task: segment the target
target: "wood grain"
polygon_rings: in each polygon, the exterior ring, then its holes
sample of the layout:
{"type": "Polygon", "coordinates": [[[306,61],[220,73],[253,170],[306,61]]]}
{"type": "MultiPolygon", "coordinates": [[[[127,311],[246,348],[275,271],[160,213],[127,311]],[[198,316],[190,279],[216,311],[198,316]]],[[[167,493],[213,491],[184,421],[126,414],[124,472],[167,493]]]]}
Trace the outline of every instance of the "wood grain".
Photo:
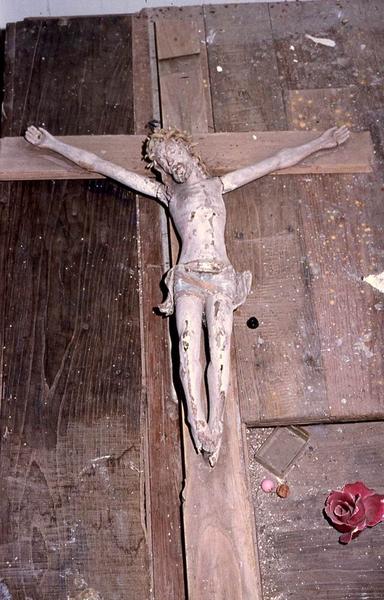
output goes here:
{"type": "Polygon", "coordinates": [[[308,5],[297,3],[293,6],[274,4],[270,5],[270,16],[278,67],[283,86],[289,89],[307,89],[333,87],[344,87],[362,82],[369,71],[371,78],[374,74],[373,67],[376,63],[369,51],[365,53],[361,46],[371,47],[373,31],[366,24],[367,5],[371,2],[359,1],[343,2],[339,8],[334,0],[325,0],[321,2],[315,2],[308,5]],[[337,44],[334,48],[318,44],[305,37],[307,33],[320,37],[330,38],[337,44]]]}
{"type": "Polygon", "coordinates": [[[157,58],[159,61],[197,54],[200,54],[201,37],[197,22],[189,22],[188,27],[191,34],[186,36],[183,31],[187,23],[182,19],[173,19],[169,17],[165,19],[157,19],[155,24],[156,28],[156,42],[157,58]]]}
{"type": "MultiPolygon", "coordinates": [[[[235,169],[240,168],[269,157],[282,148],[291,147],[305,143],[321,134],[304,131],[282,131],[280,132],[258,132],[197,134],[193,136],[197,149],[212,175],[221,175],[235,169]]],[[[101,175],[85,171],[53,152],[33,147],[21,138],[3,138],[0,143],[0,181],[17,180],[60,179],[104,179],[101,175]]],[[[372,143],[369,132],[352,133],[346,145],[334,150],[320,152],[294,166],[274,173],[280,175],[310,173],[342,173],[371,172],[374,159],[372,143]]],[[[123,167],[148,176],[145,163],[142,159],[142,145],[145,138],[141,135],[107,135],[93,136],[58,136],[62,141],[96,154],[123,167]]],[[[187,124],[192,127],[194,115],[200,125],[207,122],[200,105],[196,105],[195,112],[189,111],[187,124]]],[[[169,96],[166,90],[162,102],[167,103],[169,96]]],[[[179,78],[178,74],[164,77],[167,81],[174,77],[179,78]]],[[[196,88],[192,86],[182,92],[189,93],[196,88]]],[[[176,104],[172,101],[172,110],[176,110],[176,104]]]]}
{"type": "MultiPolygon", "coordinates": [[[[136,212],[133,196],[110,182],[36,182],[4,184],[1,199],[2,308],[3,388],[1,411],[1,533],[0,556],[2,583],[13,598],[66,599],[99,593],[102,598],[149,598],[149,555],[145,517],[142,439],[141,381],[136,212]]],[[[4,125],[8,135],[19,135],[29,122],[44,123],[55,133],[128,133],[132,131],[131,17],[26,21],[11,28],[5,91],[6,116],[4,125]]]]}
{"type": "Polygon", "coordinates": [[[269,4],[254,5],[228,4],[224,6],[208,6],[204,8],[206,26],[208,58],[210,70],[215,131],[263,131],[282,130],[286,129],[283,96],[272,34],[269,11],[269,4]]]}
{"type": "MultiPolygon", "coordinates": [[[[227,241],[232,261],[239,271],[251,267],[253,274],[253,290],[246,304],[235,313],[235,328],[238,380],[243,419],[250,425],[300,423],[339,420],[382,418],[383,404],[376,390],[378,381],[383,380],[381,360],[381,312],[373,308],[372,291],[364,289],[360,274],[379,269],[382,244],[379,236],[383,226],[382,211],[379,207],[379,184],[372,175],[316,176],[313,172],[294,178],[281,171],[281,178],[273,176],[246,186],[227,197],[227,241]],[[245,325],[250,316],[256,316],[261,325],[255,331],[245,325]],[[374,393],[368,392],[371,386],[375,387],[374,393]],[[368,216],[371,210],[375,220],[368,216]],[[344,335],[335,335],[339,329],[344,335]],[[367,189],[363,193],[363,180],[367,189]],[[364,403],[358,401],[364,395],[364,403]]],[[[295,127],[301,130],[312,130],[312,124],[320,130],[348,119],[354,130],[363,130],[371,107],[363,105],[360,89],[346,85],[333,89],[303,90],[300,80],[291,78],[292,73],[284,70],[279,82],[286,104],[284,128],[295,127]],[[289,90],[294,81],[297,89],[289,90]]],[[[272,38],[284,38],[285,46],[290,38],[290,27],[300,27],[301,36],[315,14],[315,4],[270,6],[270,10],[279,12],[279,27],[272,18],[272,38]],[[284,16],[288,11],[304,20],[298,25],[289,17],[284,28],[284,16]]],[[[226,38],[236,40],[244,22],[250,28],[262,9],[238,6],[223,35],[215,37],[214,48],[208,47],[209,53],[222,56],[232,73],[231,60],[239,68],[226,38]]],[[[249,82],[249,64],[253,59],[251,49],[242,48],[244,63],[242,79],[246,88],[255,92],[255,79],[271,77],[262,71],[262,62],[249,82]]],[[[215,118],[220,119],[223,99],[231,84],[220,81],[222,92],[221,101],[213,93],[215,118]]],[[[312,85],[323,85],[322,67],[313,63],[312,85]]],[[[244,123],[254,115],[261,97],[243,109],[244,123]]],[[[214,7],[216,23],[228,17],[225,7],[214,7]]],[[[254,44],[264,39],[255,22],[254,44]]],[[[284,49],[286,61],[295,53],[288,45],[284,49]]],[[[344,55],[341,48],[333,51],[336,59],[343,59],[344,55]]],[[[375,108],[379,106],[379,93],[375,97],[375,108]]],[[[332,50],[323,47],[318,53],[332,50]]],[[[221,76],[214,74],[214,83],[221,76]]]]}
{"type": "MultiPolygon", "coordinates": [[[[304,183],[306,201],[301,204],[303,241],[306,251],[313,298],[314,313],[321,337],[321,350],[323,366],[326,377],[326,401],[331,419],[337,417],[341,420],[353,420],[365,418],[383,418],[384,408],[379,381],[384,380],[384,369],[382,357],[383,338],[381,334],[383,327],[382,315],[374,307],[376,295],[361,280],[366,272],[376,272],[380,265],[380,256],[383,248],[382,235],[384,223],[381,206],[381,187],[378,181],[379,171],[375,175],[333,176],[314,177],[304,183]],[[364,411],[360,399],[364,397],[364,411]]],[[[303,100],[312,101],[313,111],[323,127],[344,110],[354,116],[357,127],[364,125],[364,110],[355,89],[350,98],[353,102],[352,106],[345,101],[346,89],[333,89],[325,98],[323,90],[304,92],[303,100]]],[[[297,121],[299,112],[303,114],[301,104],[293,102],[296,95],[291,97],[290,113],[293,127],[297,121]]]]}
{"type": "Polygon", "coordinates": [[[230,242],[230,255],[239,271],[251,269],[253,276],[252,291],[246,303],[235,314],[235,336],[237,356],[237,368],[241,402],[242,419],[250,426],[266,422],[280,424],[296,422],[308,414],[321,421],[324,417],[324,404],[320,401],[324,385],[318,326],[314,319],[312,299],[308,293],[303,243],[300,233],[300,198],[292,201],[292,190],[296,189],[295,178],[284,177],[278,179],[268,178],[247,186],[242,190],[230,195],[227,200],[228,220],[227,235],[230,242]],[[247,328],[247,321],[255,315],[261,325],[256,329],[247,328]]]}
{"type": "Polygon", "coordinates": [[[208,67],[206,54],[204,46],[204,23],[201,9],[193,8],[186,15],[186,11],[179,14],[176,20],[173,13],[160,11],[152,15],[155,22],[158,64],[158,69],[161,103],[162,121],[172,127],[178,126],[174,119],[183,122],[183,129],[189,132],[206,132],[212,129],[211,105],[208,67]]]}

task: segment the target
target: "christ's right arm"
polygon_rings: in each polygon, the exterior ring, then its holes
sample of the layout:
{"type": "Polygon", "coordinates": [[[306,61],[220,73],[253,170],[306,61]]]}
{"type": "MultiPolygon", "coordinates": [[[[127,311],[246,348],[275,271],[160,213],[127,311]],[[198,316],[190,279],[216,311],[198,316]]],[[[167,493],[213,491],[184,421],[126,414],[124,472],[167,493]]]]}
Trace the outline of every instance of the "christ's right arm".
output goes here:
{"type": "Polygon", "coordinates": [[[137,174],[103,159],[92,153],[75,147],[60,141],[43,128],[31,126],[27,130],[25,136],[26,140],[35,146],[52,150],[70,160],[82,168],[92,172],[98,173],[122,183],[133,190],[157,199],[166,205],[164,190],[164,186],[160,183],[153,179],[137,174]]]}

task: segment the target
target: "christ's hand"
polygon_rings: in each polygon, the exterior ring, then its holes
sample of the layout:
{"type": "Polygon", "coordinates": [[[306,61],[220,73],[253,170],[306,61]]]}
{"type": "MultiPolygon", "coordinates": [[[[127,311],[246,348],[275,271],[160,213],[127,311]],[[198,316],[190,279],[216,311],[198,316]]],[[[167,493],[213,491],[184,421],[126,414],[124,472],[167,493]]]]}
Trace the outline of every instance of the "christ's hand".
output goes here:
{"type": "Polygon", "coordinates": [[[43,148],[49,148],[53,149],[54,147],[55,138],[48,132],[44,129],[40,127],[38,128],[34,126],[30,126],[25,133],[25,137],[27,141],[33,145],[43,148]]]}
{"type": "Polygon", "coordinates": [[[321,149],[326,149],[333,148],[342,144],[347,141],[350,135],[350,132],[346,126],[339,127],[334,127],[328,130],[320,136],[319,141],[321,145],[321,149]]]}

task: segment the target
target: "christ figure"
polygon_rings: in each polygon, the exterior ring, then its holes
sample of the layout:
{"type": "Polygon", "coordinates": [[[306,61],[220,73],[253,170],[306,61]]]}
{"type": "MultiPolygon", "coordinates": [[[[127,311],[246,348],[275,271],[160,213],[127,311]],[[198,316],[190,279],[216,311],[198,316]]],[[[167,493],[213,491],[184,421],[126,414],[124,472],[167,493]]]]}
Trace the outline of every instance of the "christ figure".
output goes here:
{"type": "Polygon", "coordinates": [[[228,258],[225,243],[226,212],[223,195],[269,173],[292,166],[317,151],[336,147],[348,140],[349,132],[346,127],[333,127],[311,142],[295,147],[281,150],[274,155],[255,164],[232,171],[220,177],[211,177],[201,159],[194,153],[189,137],[177,130],[154,129],[145,142],[145,157],[159,178],[146,177],[104,160],[93,154],[64,143],[40,127],[30,126],[25,135],[27,141],[36,146],[55,151],[85,169],[111,178],[140,193],[155,199],[168,210],[181,241],[181,252],[177,263],[167,274],[165,280],[169,294],[159,308],[166,316],[175,312],[179,342],[180,376],[186,400],[186,416],[196,451],[204,454],[212,466],[216,465],[222,440],[224,411],[230,376],[230,348],[234,310],[245,302],[251,286],[251,272],[237,273],[228,258]],[[205,361],[200,357],[203,323],[207,328],[209,351],[207,374],[208,406],[207,411],[202,394],[205,361]]]}

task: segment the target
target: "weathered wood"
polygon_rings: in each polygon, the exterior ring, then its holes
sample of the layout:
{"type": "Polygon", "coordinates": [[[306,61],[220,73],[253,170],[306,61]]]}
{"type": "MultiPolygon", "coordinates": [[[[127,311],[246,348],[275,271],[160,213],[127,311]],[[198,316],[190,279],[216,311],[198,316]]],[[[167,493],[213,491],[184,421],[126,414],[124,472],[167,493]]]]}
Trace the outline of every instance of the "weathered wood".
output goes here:
{"type": "Polygon", "coordinates": [[[176,11],[162,9],[151,14],[155,22],[160,94],[162,99],[161,103],[162,121],[170,126],[175,126],[173,120],[176,115],[181,115],[184,129],[190,132],[204,132],[213,130],[212,121],[208,63],[205,48],[205,29],[201,8],[186,9],[175,18],[176,11]],[[189,35],[185,35],[186,22],[188,25],[189,35]]]}
{"type": "Polygon", "coordinates": [[[210,70],[215,131],[247,131],[282,130],[286,128],[284,104],[270,24],[269,5],[265,4],[243,5],[210,6],[205,8],[208,58],[210,70]]]}
{"type": "MultiPolygon", "coordinates": [[[[213,469],[195,452],[188,428],[184,425],[185,484],[183,492],[183,510],[188,598],[195,600],[202,598],[215,600],[231,598],[248,600],[260,598],[260,583],[258,577],[257,551],[255,546],[254,529],[243,452],[241,423],[236,398],[236,373],[232,371],[232,385],[227,398],[223,445],[218,463],[213,469]]],[[[181,129],[185,129],[184,110],[178,111],[175,104],[167,105],[169,96],[161,96],[162,115],[170,115],[174,125],[181,129]]],[[[196,131],[201,131],[205,122],[201,117],[201,109],[192,102],[193,89],[189,89],[190,101],[186,100],[191,113],[188,117],[188,122],[196,125],[196,131]]],[[[186,20],[183,30],[184,37],[194,34],[186,20]]],[[[203,29],[203,22],[200,18],[199,29],[203,29]]],[[[164,121],[162,125],[169,126],[170,122],[164,121]]]]}
{"type": "MultiPolygon", "coordinates": [[[[378,395],[376,380],[383,380],[380,347],[382,313],[374,308],[372,293],[360,280],[361,276],[380,267],[382,219],[379,186],[365,176],[315,177],[310,174],[295,178],[283,176],[271,177],[247,186],[227,197],[227,238],[231,259],[239,270],[251,267],[253,274],[253,290],[246,304],[235,313],[235,335],[242,417],[249,424],[279,424],[381,418],[383,414],[383,404],[378,395]],[[253,331],[246,326],[247,318],[257,316],[261,326],[253,331]],[[372,336],[364,355],[364,335],[372,336]],[[362,392],[373,386],[376,390],[368,394],[362,392]],[[361,223],[372,230],[363,231],[361,223]],[[335,335],[340,327],[344,335],[335,335]],[[329,297],[328,288],[335,296],[329,297]],[[374,377],[375,368],[380,375],[374,377]]],[[[355,86],[333,90],[302,90],[299,82],[296,90],[288,91],[292,81],[280,80],[286,101],[288,120],[283,123],[284,128],[312,129],[311,122],[321,131],[336,122],[349,120],[354,129],[363,129],[369,112],[355,86]]],[[[237,65],[226,37],[237,40],[240,24],[247,22],[250,29],[258,11],[238,6],[232,27],[228,22],[225,36],[215,38],[214,54],[220,56],[232,74],[231,59],[237,65]]],[[[223,95],[217,102],[214,94],[214,114],[220,118],[221,103],[230,83],[225,88],[220,74],[211,68],[214,88],[218,79],[223,95]]],[[[245,89],[253,90],[254,82],[247,80],[252,51],[242,48],[245,89]]],[[[315,6],[304,8],[297,5],[280,5],[282,23],[285,12],[314,14],[315,6]]],[[[215,7],[215,21],[208,20],[210,28],[228,13],[224,7],[215,7]]],[[[259,99],[243,113],[244,121],[256,111],[259,99]]],[[[292,25],[304,30],[310,19],[298,25],[292,17],[292,25]]],[[[281,24],[281,36],[290,37],[281,24]]],[[[265,78],[260,64],[257,77],[265,78]]],[[[336,51],[322,47],[317,53],[336,51]]],[[[258,33],[252,40],[257,45],[258,33]]],[[[283,52],[293,53],[288,46],[283,52]]]]}
{"type": "Polygon", "coordinates": [[[355,130],[361,130],[361,111],[358,100],[359,91],[357,86],[346,86],[348,87],[336,88],[331,87],[315,89],[301,90],[288,90],[286,96],[286,100],[288,119],[291,127],[297,130],[322,130],[335,125],[340,126],[345,125],[355,130]]]}
{"type": "MultiPolygon", "coordinates": [[[[143,491],[141,385],[136,213],[133,195],[108,182],[34,183],[3,184],[1,206],[2,316],[3,380],[1,412],[1,439],[0,558],[3,596],[5,585],[12,598],[66,599],[99,593],[104,598],[149,598],[148,550],[143,491]]],[[[5,101],[7,134],[19,135],[27,123],[40,121],[40,114],[54,134],[86,131],[124,133],[132,131],[131,17],[23,22],[11,28],[5,101]]]]}
{"type": "MultiPolygon", "coordinates": [[[[169,340],[168,321],[155,314],[153,308],[163,300],[160,284],[165,269],[163,253],[163,230],[165,219],[161,214],[164,209],[148,198],[137,197],[137,208],[139,228],[139,255],[141,279],[140,292],[143,380],[146,414],[146,468],[148,476],[146,497],[148,504],[149,526],[152,543],[152,592],[154,599],[184,600],[185,596],[185,582],[180,494],[183,482],[180,419],[180,408],[172,394],[172,379],[169,340]]],[[[148,122],[154,115],[153,88],[151,76],[152,63],[151,59],[150,44],[154,37],[148,15],[142,13],[133,20],[133,65],[135,74],[134,85],[135,131],[142,134],[148,122]]]]}
{"type": "Polygon", "coordinates": [[[199,457],[195,455],[189,439],[185,439],[186,471],[186,483],[183,495],[184,501],[183,508],[189,597],[193,600],[203,597],[211,600],[232,598],[238,600],[262,599],[258,560],[258,554],[254,532],[254,518],[251,508],[245,459],[243,453],[242,427],[237,400],[236,376],[234,371],[226,405],[223,441],[220,458],[214,470],[199,457]]]}
{"type": "Polygon", "coordinates": [[[191,34],[187,36],[184,35],[185,22],[181,19],[173,19],[169,17],[165,19],[157,19],[155,23],[156,25],[156,41],[157,59],[160,61],[167,59],[172,59],[196,54],[200,54],[201,38],[201,33],[196,22],[190,22],[189,25],[191,34]]]}
{"type": "Polygon", "coordinates": [[[254,459],[254,453],[269,431],[253,429],[248,433],[250,469],[260,555],[263,572],[263,600],[292,598],[303,600],[314,598],[321,600],[358,600],[363,597],[372,600],[381,600],[384,595],[384,583],[382,550],[384,543],[384,528],[382,524],[367,529],[345,548],[338,541],[340,533],[328,524],[322,512],[326,498],[332,489],[339,489],[347,482],[364,481],[367,486],[382,494],[384,490],[382,459],[384,451],[384,422],[310,426],[306,428],[311,438],[306,450],[288,476],[290,495],[285,499],[278,498],[276,494],[264,494],[260,488],[260,483],[267,473],[254,459]]]}
{"type": "Polygon", "coordinates": [[[249,426],[264,423],[281,424],[299,422],[309,412],[316,421],[324,419],[324,405],[320,400],[325,386],[321,363],[319,332],[313,317],[313,308],[311,299],[306,292],[302,241],[297,231],[300,225],[300,196],[293,199],[292,192],[293,178],[285,177],[277,179],[269,178],[247,186],[228,199],[228,224],[227,233],[230,240],[230,250],[237,268],[241,271],[247,268],[252,270],[253,278],[252,292],[246,303],[235,314],[235,334],[237,357],[237,369],[241,401],[242,418],[249,426]],[[247,320],[254,315],[261,324],[257,329],[247,328],[247,320]],[[302,397],[308,387],[313,391],[309,399],[302,397]]]}
{"type": "MultiPolygon", "coordinates": [[[[197,134],[193,136],[199,152],[212,174],[220,175],[268,157],[284,147],[292,147],[310,141],[320,134],[304,131],[280,131],[278,132],[256,132],[197,134]]],[[[0,141],[0,180],[77,179],[103,179],[101,175],[87,172],[54,153],[49,151],[36,149],[21,138],[5,138],[0,141]]],[[[299,164],[275,173],[280,175],[291,174],[372,172],[373,150],[369,132],[353,133],[347,144],[336,150],[318,153],[299,164]]],[[[64,141],[89,151],[128,169],[148,175],[145,162],[141,159],[141,152],[144,136],[107,135],[95,136],[57,136],[64,141]]],[[[195,116],[201,122],[199,107],[195,116]]],[[[163,97],[164,103],[169,97],[167,92],[163,97]]]]}
{"type": "Polygon", "coordinates": [[[333,87],[343,87],[353,85],[376,85],[383,73],[382,8],[377,0],[361,0],[344,3],[338,8],[335,0],[325,0],[321,2],[315,2],[310,6],[300,3],[287,7],[276,2],[270,6],[270,14],[279,72],[284,83],[291,89],[307,89],[333,87]],[[306,32],[330,38],[336,42],[336,47],[330,48],[313,42],[305,37],[306,32]]]}

